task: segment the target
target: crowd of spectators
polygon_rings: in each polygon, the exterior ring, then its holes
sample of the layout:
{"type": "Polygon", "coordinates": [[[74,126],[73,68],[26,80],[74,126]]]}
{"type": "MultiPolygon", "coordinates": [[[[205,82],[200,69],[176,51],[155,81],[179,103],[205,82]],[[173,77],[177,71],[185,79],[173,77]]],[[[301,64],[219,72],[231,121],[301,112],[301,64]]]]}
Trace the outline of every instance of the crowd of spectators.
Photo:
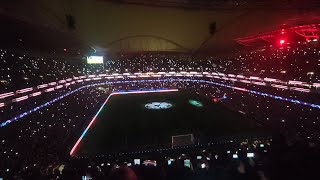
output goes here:
{"type": "Polygon", "coordinates": [[[82,58],[77,61],[66,58],[40,57],[34,57],[26,53],[11,52],[0,48],[0,60],[1,64],[0,71],[0,83],[2,87],[0,92],[5,92],[59,80],[64,78],[86,74],[109,73],[142,72],[179,71],[218,72],[248,75],[262,77],[276,78],[284,81],[295,80],[310,82],[319,82],[320,62],[320,49],[315,47],[298,46],[292,47],[288,47],[262,49],[221,58],[209,57],[192,59],[188,56],[171,54],[167,55],[163,53],[146,53],[130,55],[119,55],[116,57],[105,57],[104,65],[96,66],[86,64],[82,58]]]}
{"type": "MultiPolygon", "coordinates": [[[[278,160],[282,168],[289,164],[288,162],[299,163],[303,161],[294,153],[302,154],[301,146],[295,146],[305,139],[303,146],[311,156],[318,147],[318,143],[320,139],[319,128],[319,110],[310,107],[277,100],[271,98],[223,87],[197,82],[164,81],[155,83],[142,83],[118,84],[111,86],[98,86],[85,88],[22,118],[18,121],[0,129],[0,177],[9,177],[13,176],[17,179],[24,179],[38,176],[44,179],[72,179],[86,175],[91,176],[98,175],[93,179],[106,178],[112,179],[124,171],[129,171],[140,179],[147,179],[149,170],[154,179],[183,179],[204,177],[208,178],[225,179],[239,178],[246,179],[262,179],[280,173],[273,169],[264,168],[262,171],[251,163],[252,159],[226,159],[216,162],[217,159],[211,156],[205,169],[195,163],[193,170],[187,169],[180,163],[175,163],[171,166],[146,167],[142,166],[123,167],[114,160],[112,164],[108,159],[97,167],[97,160],[93,160],[86,163],[86,167],[79,171],[68,155],[71,147],[94,115],[110,92],[117,90],[124,90],[146,88],[177,88],[200,94],[211,99],[224,96],[228,98],[218,102],[255,120],[259,125],[272,128],[286,136],[286,142],[282,142],[282,149],[273,149],[272,162],[263,162],[267,165],[276,164],[278,160]],[[60,173],[59,168],[63,163],[65,167],[60,173]],[[276,159],[283,155],[282,160],[276,159]],[[286,158],[292,158],[290,162],[286,158]],[[182,178],[188,173],[188,177],[182,178]],[[291,154],[283,156],[288,152],[291,154]],[[268,170],[273,172],[268,174],[268,170]],[[256,177],[251,177],[252,173],[256,177]]],[[[137,55],[136,57],[120,56],[116,59],[111,60],[107,58],[103,67],[91,66],[87,65],[82,62],[72,63],[66,60],[55,60],[48,58],[41,58],[0,50],[0,81],[1,87],[0,92],[5,92],[86,74],[124,72],[173,71],[201,71],[233,73],[249,73],[253,75],[272,77],[279,79],[288,77],[292,79],[319,82],[320,51],[313,48],[302,48],[286,48],[274,50],[256,51],[228,60],[209,58],[205,60],[186,61],[179,56],[172,55],[168,56],[161,54],[156,55],[152,54],[137,55]]],[[[2,121],[71,90],[71,88],[64,89],[5,107],[0,109],[2,121]]],[[[237,86],[310,102],[318,103],[319,95],[285,90],[279,90],[264,86],[254,86],[250,84],[236,84],[237,86]]],[[[178,152],[183,154],[185,149],[178,152]]],[[[283,171],[290,174],[290,170],[283,171]]]]}
{"type": "Polygon", "coordinates": [[[244,74],[255,75],[261,77],[269,77],[284,80],[294,80],[310,82],[319,82],[320,74],[320,49],[315,47],[307,47],[304,45],[291,47],[289,46],[272,48],[268,48],[252,51],[244,53],[239,53],[239,55],[219,59],[219,64],[224,64],[225,69],[224,70],[230,73],[238,73],[240,72],[244,74]]]}
{"type": "Polygon", "coordinates": [[[0,64],[1,62],[0,71],[0,87],[1,85],[0,93],[4,92],[30,87],[48,82],[60,80],[69,76],[74,76],[82,74],[80,67],[81,63],[78,63],[79,65],[71,63],[62,58],[60,59],[56,59],[52,57],[45,57],[33,56],[24,52],[16,52],[3,49],[0,49],[0,64]]]}
{"type": "MultiPolygon", "coordinates": [[[[319,140],[318,127],[319,122],[318,111],[298,105],[287,103],[280,103],[274,100],[252,95],[246,93],[220,87],[211,86],[203,83],[162,82],[164,83],[142,83],[120,84],[113,86],[101,86],[84,89],[32,114],[24,117],[17,122],[4,127],[0,130],[1,144],[3,151],[1,155],[1,174],[8,175],[21,175],[30,171],[26,169],[35,167],[45,174],[44,170],[49,167],[53,168],[60,164],[66,164],[66,172],[74,167],[69,161],[68,153],[72,145],[87,125],[107,96],[109,92],[118,90],[146,88],[159,88],[166,87],[186,89],[188,91],[200,94],[209,98],[220,97],[226,94],[227,98],[220,102],[237,111],[247,114],[250,118],[254,118],[259,122],[263,122],[265,127],[270,126],[277,127],[286,134],[291,133],[291,139],[287,139],[288,143],[296,144],[297,139],[307,139],[311,142],[317,144],[319,140]],[[285,114],[280,111],[285,111],[285,114]]],[[[62,174],[55,174],[60,176],[62,174]]]]}

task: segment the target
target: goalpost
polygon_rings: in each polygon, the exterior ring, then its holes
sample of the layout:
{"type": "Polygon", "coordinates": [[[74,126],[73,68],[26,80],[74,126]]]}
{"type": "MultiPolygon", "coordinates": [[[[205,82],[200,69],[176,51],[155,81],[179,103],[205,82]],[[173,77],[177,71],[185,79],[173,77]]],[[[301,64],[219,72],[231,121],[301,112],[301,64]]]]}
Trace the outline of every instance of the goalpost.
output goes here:
{"type": "Polygon", "coordinates": [[[172,136],[172,148],[175,147],[181,146],[192,145],[194,144],[194,138],[193,134],[188,134],[184,135],[178,135],[172,136]]]}

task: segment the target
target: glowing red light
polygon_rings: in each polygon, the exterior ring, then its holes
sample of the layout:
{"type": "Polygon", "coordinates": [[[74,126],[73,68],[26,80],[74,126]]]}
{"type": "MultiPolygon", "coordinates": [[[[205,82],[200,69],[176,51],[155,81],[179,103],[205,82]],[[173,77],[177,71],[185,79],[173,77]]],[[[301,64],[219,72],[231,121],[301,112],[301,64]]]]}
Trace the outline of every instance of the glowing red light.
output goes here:
{"type": "Polygon", "coordinates": [[[280,39],[280,45],[283,45],[285,42],[286,41],[282,39],[281,41],[280,39]]]}

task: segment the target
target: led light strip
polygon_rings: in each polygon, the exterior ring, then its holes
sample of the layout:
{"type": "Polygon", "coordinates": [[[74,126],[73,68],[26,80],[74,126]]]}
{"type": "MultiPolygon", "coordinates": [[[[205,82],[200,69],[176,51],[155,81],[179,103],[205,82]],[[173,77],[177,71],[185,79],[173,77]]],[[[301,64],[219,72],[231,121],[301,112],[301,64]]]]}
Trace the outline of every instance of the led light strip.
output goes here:
{"type": "MultiPolygon", "coordinates": [[[[161,82],[174,82],[176,81],[181,82],[185,81],[186,82],[199,82],[204,83],[211,84],[223,87],[230,88],[237,90],[246,92],[263,96],[272,98],[277,100],[281,100],[293,103],[311,107],[313,108],[320,109],[320,104],[316,104],[300,101],[295,99],[287,98],[270,94],[260,92],[237,87],[224,84],[210,81],[206,80],[184,79],[159,79],[155,80],[124,80],[108,82],[101,83],[97,83],[83,86],[76,89],[56,98],[43,104],[23,113],[15,117],[5,121],[0,124],[0,128],[29,114],[49,105],[59,100],[84,88],[97,86],[100,85],[107,85],[123,83],[140,83],[161,82]]],[[[0,107],[5,105],[4,104],[0,104],[0,107]]]]}
{"type": "Polygon", "coordinates": [[[85,135],[92,125],[101,111],[104,107],[106,103],[107,103],[111,96],[115,95],[132,94],[152,93],[169,92],[175,92],[179,90],[177,89],[170,89],[166,90],[153,90],[137,91],[119,92],[114,92],[109,95],[100,108],[89,124],[83,132],[80,137],[74,145],[70,152],[70,156],[72,156],[74,153],[76,149],[85,135]]]}
{"type": "MultiPolygon", "coordinates": [[[[223,84],[209,81],[203,80],[197,80],[200,82],[211,84],[217,85],[220,86],[234,89],[246,92],[253,94],[255,94],[267,97],[273,98],[273,99],[285,101],[297,104],[308,106],[314,108],[320,109],[320,105],[297,100],[295,99],[287,98],[270,94],[266,93],[263,93],[258,91],[250,90],[243,88],[241,88],[233,86],[223,84]]],[[[186,80],[186,81],[190,81],[190,80],[186,80]]],[[[195,81],[193,80],[191,80],[191,81],[195,81]]]]}
{"type": "Polygon", "coordinates": [[[9,93],[0,94],[0,99],[1,99],[15,95],[14,94],[14,92],[7,92],[9,93]]]}
{"type": "Polygon", "coordinates": [[[18,120],[19,119],[33,112],[35,112],[40,109],[49,105],[67,96],[69,96],[69,95],[74,93],[84,88],[85,87],[81,87],[77,89],[69,92],[52,100],[45,103],[30,110],[18,115],[18,116],[12,118],[1,123],[0,126],[1,127],[3,127],[10,123],[11,123],[18,120]]]}
{"type": "MultiPolygon", "coordinates": [[[[64,85],[66,87],[72,84],[91,81],[94,80],[101,80],[103,76],[107,79],[114,79],[125,78],[125,76],[128,78],[139,78],[158,77],[158,78],[171,76],[182,77],[180,76],[189,77],[201,77],[205,76],[209,78],[221,79],[235,82],[237,81],[248,84],[253,84],[266,86],[267,84],[264,82],[249,81],[252,80],[281,83],[279,85],[275,84],[271,85],[272,87],[297,91],[304,93],[308,93],[311,92],[310,88],[312,86],[316,88],[320,86],[319,82],[312,85],[305,82],[297,81],[290,81],[286,82],[276,79],[270,78],[266,78],[262,79],[254,76],[246,77],[242,75],[236,75],[230,74],[226,75],[223,73],[217,72],[208,73],[210,72],[203,72],[189,71],[191,72],[183,71],[178,72],[172,71],[167,73],[165,72],[156,72],[136,73],[132,73],[135,75],[131,75],[131,73],[124,73],[120,74],[118,73],[108,74],[90,75],[77,77],[69,78],[65,80],[61,80],[47,84],[38,85],[37,88],[38,90],[48,86],[56,85],[58,86],[50,88],[44,90],[44,92],[51,92],[57,89],[63,88],[64,85]],[[310,89],[291,87],[286,87],[281,84],[288,84],[306,87],[310,89]],[[72,79],[77,80],[72,82],[72,79]],[[235,77],[233,78],[227,78],[229,77],[235,77]],[[57,84],[62,84],[58,85],[57,84]]],[[[33,90],[34,88],[30,87],[25,89],[17,90],[16,93],[12,92],[0,94],[0,99],[4,99],[4,98],[12,96],[16,94],[28,92],[33,90]]],[[[12,102],[18,102],[20,101],[12,100],[12,102]]],[[[4,104],[1,108],[9,104],[4,104]]],[[[27,96],[32,97],[30,94],[27,96]]],[[[22,99],[22,101],[26,99],[22,99]]]]}

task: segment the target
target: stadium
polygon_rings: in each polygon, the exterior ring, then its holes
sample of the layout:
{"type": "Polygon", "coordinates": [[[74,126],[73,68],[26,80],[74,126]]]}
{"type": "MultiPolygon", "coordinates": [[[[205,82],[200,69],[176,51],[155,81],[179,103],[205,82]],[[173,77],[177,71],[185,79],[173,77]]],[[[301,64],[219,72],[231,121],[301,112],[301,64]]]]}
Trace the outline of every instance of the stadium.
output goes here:
{"type": "Polygon", "coordinates": [[[0,142],[0,179],[96,179],[125,180],[216,179],[220,180],[243,179],[271,180],[276,179],[317,179],[320,159],[320,48],[319,44],[320,28],[320,2],[313,0],[300,1],[296,0],[262,0],[258,1],[244,0],[82,0],[53,1],[37,0],[30,2],[22,0],[0,2],[0,19],[4,26],[0,30],[0,142]]]}

